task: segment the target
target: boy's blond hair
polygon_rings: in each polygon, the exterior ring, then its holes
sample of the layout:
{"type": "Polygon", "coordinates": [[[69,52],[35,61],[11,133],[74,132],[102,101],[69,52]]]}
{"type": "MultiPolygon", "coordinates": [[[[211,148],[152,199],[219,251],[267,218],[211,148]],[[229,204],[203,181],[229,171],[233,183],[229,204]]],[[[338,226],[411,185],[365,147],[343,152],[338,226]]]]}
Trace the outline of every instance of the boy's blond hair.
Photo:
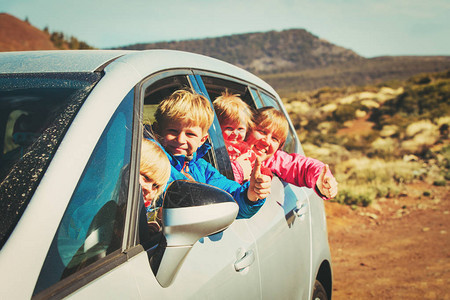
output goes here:
{"type": "Polygon", "coordinates": [[[153,180],[155,184],[159,186],[155,198],[162,194],[169,179],[171,171],[171,166],[169,161],[166,155],[162,149],[154,142],[144,138],[142,140],[141,152],[140,167],[140,172],[146,174],[147,177],[153,180]]]}
{"type": "Polygon", "coordinates": [[[224,91],[221,96],[217,97],[213,103],[215,111],[219,121],[221,124],[225,122],[234,123],[236,124],[240,122],[246,124],[249,128],[253,126],[252,118],[253,112],[249,105],[241,99],[239,94],[232,94],[227,91],[224,91]]]}
{"type": "Polygon", "coordinates": [[[280,140],[280,148],[282,148],[286,140],[289,129],[289,125],[287,120],[282,112],[273,107],[263,107],[258,109],[254,115],[253,121],[258,127],[263,128],[267,128],[271,129],[274,133],[280,140]]]}
{"type": "Polygon", "coordinates": [[[206,134],[212,124],[214,117],[214,112],[208,99],[200,94],[186,90],[177,90],[168,98],[164,100],[159,104],[155,113],[155,121],[156,125],[155,132],[160,133],[162,128],[170,122],[181,122],[187,126],[198,126],[202,128],[203,134],[206,134]]]}

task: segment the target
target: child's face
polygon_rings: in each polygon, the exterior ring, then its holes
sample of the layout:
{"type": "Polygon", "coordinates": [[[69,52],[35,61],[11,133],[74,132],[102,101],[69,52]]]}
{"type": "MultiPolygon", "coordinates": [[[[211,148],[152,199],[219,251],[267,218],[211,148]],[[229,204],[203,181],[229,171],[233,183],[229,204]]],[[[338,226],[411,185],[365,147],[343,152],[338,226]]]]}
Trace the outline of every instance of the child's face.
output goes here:
{"type": "Polygon", "coordinates": [[[171,124],[167,124],[161,131],[160,134],[161,138],[160,142],[167,152],[173,155],[182,155],[189,156],[193,154],[206,140],[208,136],[206,133],[204,135],[202,128],[199,126],[187,126],[182,123],[173,122],[171,124]]]}
{"type": "Polygon", "coordinates": [[[140,182],[143,192],[143,196],[145,201],[147,201],[151,202],[155,199],[159,189],[160,185],[158,184],[145,173],[144,172],[140,172],[139,182],[140,182]]]}
{"type": "Polygon", "coordinates": [[[237,144],[243,142],[245,138],[247,131],[247,125],[241,122],[224,122],[221,126],[221,127],[225,141],[231,144],[237,144]]]}
{"type": "Polygon", "coordinates": [[[274,133],[273,129],[268,128],[264,128],[256,126],[248,136],[246,141],[251,148],[260,159],[262,161],[269,159],[279,148],[281,144],[281,139],[274,133]]]}

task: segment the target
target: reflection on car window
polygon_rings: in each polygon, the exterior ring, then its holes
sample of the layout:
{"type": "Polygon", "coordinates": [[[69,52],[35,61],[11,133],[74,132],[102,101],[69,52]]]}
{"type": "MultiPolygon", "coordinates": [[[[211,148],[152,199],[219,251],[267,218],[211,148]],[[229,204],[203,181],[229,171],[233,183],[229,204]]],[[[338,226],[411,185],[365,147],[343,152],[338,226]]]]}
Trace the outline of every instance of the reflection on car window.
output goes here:
{"type": "Polygon", "coordinates": [[[102,135],[93,153],[73,194],[53,241],[45,261],[35,289],[35,294],[105,256],[121,248],[124,229],[124,221],[128,190],[129,174],[129,166],[131,151],[131,145],[133,109],[133,92],[131,91],[126,97],[110,121],[102,135]]]}
{"type": "Polygon", "coordinates": [[[102,76],[98,73],[47,73],[45,74],[6,74],[0,75],[0,221],[0,248],[5,243],[21,216],[32,196],[40,180],[74,116],[95,84],[102,76]]]}

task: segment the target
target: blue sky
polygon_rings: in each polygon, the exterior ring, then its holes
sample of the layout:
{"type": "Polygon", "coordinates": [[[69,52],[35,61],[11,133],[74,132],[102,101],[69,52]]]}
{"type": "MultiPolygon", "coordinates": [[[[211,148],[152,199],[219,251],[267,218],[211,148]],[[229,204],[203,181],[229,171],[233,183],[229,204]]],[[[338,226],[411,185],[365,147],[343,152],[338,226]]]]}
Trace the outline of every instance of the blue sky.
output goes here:
{"type": "Polygon", "coordinates": [[[303,28],[315,35],[332,43],[352,50],[365,57],[388,55],[450,55],[450,0],[444,0],[260,0],[20,0],[0,0],[0,12],[6,12],[23,20],[27,17],[32,25],[40,29],[48,26],[50,31],[61,31],[68,36],[72,35],[94,47],[103,48],[128,45],[138,43],[194,39],[252,32],[278,31],[294,28],[303,28]]]}

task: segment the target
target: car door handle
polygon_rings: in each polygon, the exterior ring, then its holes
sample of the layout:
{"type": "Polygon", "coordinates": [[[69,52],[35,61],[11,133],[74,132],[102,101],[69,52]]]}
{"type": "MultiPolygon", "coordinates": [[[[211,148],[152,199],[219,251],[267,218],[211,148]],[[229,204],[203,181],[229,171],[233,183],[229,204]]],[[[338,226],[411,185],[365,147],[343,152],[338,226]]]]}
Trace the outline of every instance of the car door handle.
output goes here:
{"type": "Polygon", "coordinates": [[[248,250],[250,251],[245,252],[243,256],[235,262],[234,266],[236,271],[239,272],[245,269],[251,265],[255,260],[255,256],[253,251],[252,250],[248,250]]]}
{"type": "Polygon", "coordinates": [[[298,204],[296,208],[294,209],[294,213],[299,219],[308,213],[308,206],[306,202],[304,202],[299,204],[298,204]]]}

